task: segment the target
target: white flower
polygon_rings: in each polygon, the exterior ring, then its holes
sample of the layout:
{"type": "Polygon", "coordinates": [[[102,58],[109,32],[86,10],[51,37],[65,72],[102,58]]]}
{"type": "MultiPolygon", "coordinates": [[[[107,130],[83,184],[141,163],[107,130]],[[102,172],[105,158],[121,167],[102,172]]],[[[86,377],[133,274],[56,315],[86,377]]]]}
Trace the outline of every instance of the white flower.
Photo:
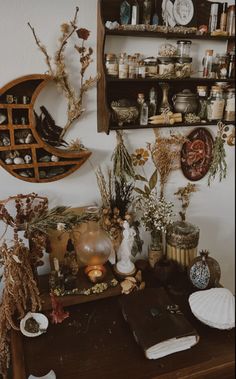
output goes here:
{"type": "Polygon", "coordinates": [[[57,230],[60,231],[64,231],[66,226],[66,224],[62,223],[58,223],[57,226],[57,230]]]}

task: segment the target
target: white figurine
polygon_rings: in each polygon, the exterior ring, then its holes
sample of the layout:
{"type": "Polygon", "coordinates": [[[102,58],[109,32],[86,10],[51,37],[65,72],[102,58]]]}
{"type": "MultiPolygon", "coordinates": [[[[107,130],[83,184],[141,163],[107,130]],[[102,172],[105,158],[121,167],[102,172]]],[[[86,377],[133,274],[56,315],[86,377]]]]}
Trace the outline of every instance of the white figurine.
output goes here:
{"type": "Polygon", "coordinates": [[[130,261],[132,246],[133,246],[134,238],[136,234],[134,228],[130,227],[128,222],[124,220],[123,229],[123,239],[120,245],[117,254],[119,262],[116,265],[117,272],[123,275],[131,275],[135,272],[135,268],[134,264],[130,261]]]}

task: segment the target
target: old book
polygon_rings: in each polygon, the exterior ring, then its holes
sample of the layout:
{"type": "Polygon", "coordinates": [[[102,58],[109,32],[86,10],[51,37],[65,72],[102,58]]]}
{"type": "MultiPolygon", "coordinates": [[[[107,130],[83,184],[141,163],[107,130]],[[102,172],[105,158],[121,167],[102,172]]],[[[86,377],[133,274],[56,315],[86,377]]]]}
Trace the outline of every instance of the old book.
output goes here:
{"type": "Polygon", "coordinates": [[[148,359],[157,359],[176,352],[188,349],[195,345],[198,341],[199,337],[196,331],[185,317],[176,304],[172,302],[164,288],[149,288],[123,296],[120,300],[122,310],[125,320],[129,323],[130,327],[137,342],[143,349],[148,359]]]}

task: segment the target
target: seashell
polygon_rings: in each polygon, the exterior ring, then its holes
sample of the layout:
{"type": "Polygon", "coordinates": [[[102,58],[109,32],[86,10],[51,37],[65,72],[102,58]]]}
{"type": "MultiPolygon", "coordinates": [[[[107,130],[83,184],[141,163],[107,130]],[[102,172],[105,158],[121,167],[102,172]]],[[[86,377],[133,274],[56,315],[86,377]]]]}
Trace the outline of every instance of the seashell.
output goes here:
{"type": "Polygon", "coordinates": [[[40,335],[46,331],[48,327],[49,321],[48,323],[48,318],[43,314],[42,313],[28,312],[22,320],[21,318],[20,325],[20,329],[23,335],[24,335],[28,337],[36,337],[40,335]],[[37,322],[39,325],[39,331],[36,333],[29,332],[25,329],[25,325],[26,321],[30,318],[34,318],[37,322]]]}
{"type": "Polygon", "coordinates": [[[33,137],[31,133],[30,133],[26,136],[25,141],[26,142],[24,143],[29,144],[33,142],[33,137]]]}
{"type": "Polygon", "coordinates": [[[23,158],[19,157],[15,157],[17,158],[14,158],[14,164],[18,164],[16,165],[20,164],[24,164],[25,163],[23,158]]]}
{"type": "Polygon", "coordinates": [[[28,178],[29,176],[29,175],[26,171],[22,171],[18,174],[20,174],[20,176],[28,178]]]}
{"type": "Polygon", "coordinates": [[[122,289],[122,293],[125,294],[129,294],[136,286],[136,284],[128,279],[128,277],[120,283],[122,289]]]}
{"type": "Polygon", "coordinates": [[[44,155],[46,156],[41,156],[43,157],[39,158],[39,162],[50,162],[51,161],[51,157],[47,155],[44,155]]]}
{"type": "Polygon", "coordinates": [[[230,329],[235,327],[235,298],[229,290],[225,288],[211,288],[211,289],[202,291],[198,291],[190,295],[189,300],[190,307],[192,312],[201,322],[214,328],[221,329],[230,329]]]}
{"type": "Polygon", "coordinates": [[[12,164],[13,162],[14,161],[10,158],[6,158],[5,161],[6,164],[12,164]]]}
{"type": "Polygon", "coordinates": [[[54,162],[58,162],[59,161],[59,157],[58,156],[52,155],[51,157],[51,161],[54,162]]]}
{"type": "Polygon", "coordinates": [[[26,164],[28,164],[32,161],[32,157],[28,154],[24,156],[24,160],[26,164]]]}
{"type": "Polygon", "coordinates": [[[32,375],[29,376],[28,379],[56,379],[56,375],[54,371],[52,370],[47,374],[45,375],[40,377],[32,375]]]}
{"type": "Polygon", "coordinates": [[[7,118],[4,114],[0,113],[0,124],[3,124],[6,120],[7,118]]]}
{"type": "Polygon", "coordinates": [[[25,142],[26,141],[22,138],[20,138],[18,142],[21,144],[24,144],[25,142]]]}
{"type": "Polygon", "coordinates": [[[9,146],[10,144],[10,139],[8,137],[4,137],[2,140],[4,146],[9,146]]]}

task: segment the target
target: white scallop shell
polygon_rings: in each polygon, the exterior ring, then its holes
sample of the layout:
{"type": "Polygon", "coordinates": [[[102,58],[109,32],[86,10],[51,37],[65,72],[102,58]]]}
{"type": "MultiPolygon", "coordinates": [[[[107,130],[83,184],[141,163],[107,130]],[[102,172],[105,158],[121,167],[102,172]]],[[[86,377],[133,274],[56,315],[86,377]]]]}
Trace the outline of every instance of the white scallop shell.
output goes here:
{"type": "Polygon", "coordinates": [[[35,375],[31,375],[27,378],[30,379],[56,379],[56,376],[54,371],[52,369],[49,373],[44,376],[39,377],[33,376],[35,375]]]}
{"type": "Polygon", "coordinates": [[[43,314],[42,313],[28,312],[22,320],[21,318],[20,325],[20,329],[23,335],[27,336],[28,337],[36,337],[40,335],[45,332],[48,327],[49,321],[48,323],[48,318],[43,314]],[[38,322],[40,330],[36,333],[32,333],[25,330],[25,323],[28,318],[32,318],[31,317],[35,319],[38,322]]]}
{"type": "Polygon", "coordinates": [[[190,295],[189,300],[190,307],[192,312],[199,320],[205,324],[218,329],[230,329],[235,327],[235,298],[233,294],[226,288],[213,288],[211,289],[202,291],[198,291],[190,295]]]}

